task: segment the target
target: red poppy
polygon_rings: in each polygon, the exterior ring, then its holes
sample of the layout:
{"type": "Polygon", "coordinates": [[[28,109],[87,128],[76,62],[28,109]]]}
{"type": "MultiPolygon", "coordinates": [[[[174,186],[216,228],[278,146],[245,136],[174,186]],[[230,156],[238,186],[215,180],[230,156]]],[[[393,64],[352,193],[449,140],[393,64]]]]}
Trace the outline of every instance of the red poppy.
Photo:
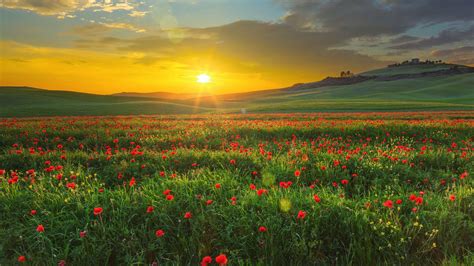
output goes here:
{"type": "Polygon", "coordinates": [[[166,199],[169,201],[172,201],[174,198],[174,196],[170,194],[168,195],[166,195],[166,199]]]}
{"type": "Polygon", "coordinates": [[[423,198],[421,197],[417,197],[415,200],[415,204],[418,205],[422,205],[423,203],[423,198]]]}
{"type": "Polygon", "coordinates": [[[314,195],[313,196],[314,200],[318,203],[321,201],[320,197],[316,194],[314,195]]]}
{"type": "Polygon", "coordinates": [[[257,192],[258,196],[260,196],[267,193],[268,191],[265,189],[259,189],[257,192]]]}
{"type": "Polygon", "coordinates": [[[26,262],[26,257],[24,256],[19,256],[18,258],[18,262],[22,262],[20,263],[25,262],[26,262]]]}
{"type": "Polygon", "coordinates": [[[217,262],[220,266],[225,265],[227,264],[228,260],[225,254],[221,254],[219,255],[215,258],[216,264],[217,262]]]}
{"type": "Polygon", "coordinates": [[[97,208],[94,208],[93,213],[95,216],[99,215],[103,212],[103,208],[99,207],[95,207],[97,208]]]}
{"type": "Polygon", "coordinates": [[[343,179],[341,182],[342,185],[346,185],[350,182],[346,179],[343,179]]]}
{"type": "Polygon", "coordinates": [[[36,215],[37,211],[33,209],[33,210],[30,211],[30,213],[32,216],[36,215]]]}
{"type": "Polygon", "coordinates": [[[36,229],[37,232],[44,232],[45,230],[44,226],[41,224],[39,224],[36,229]]]}
{"type": "Polygon", "coordinates": [[[208,256],[207,256],[203,257],[203,258],[201,262],[201,266],[208,266],[208,263],[209,265],[212,261],[212,257],[208,256]]]}
{"type": "Polygon", "coordinates": [[[1,176],[5,175],[6,171],[7,170],[1,169],[0,170],[0,176],[1,176]]]}
{"type": "Polygon", "coordinates": [[[66,187],[72,189],[73,191],[76,187],[76,184],[73,182],[69,183],[68,184],[67,182],[66,187]]]}
{"type": "Polygon", "coordinates": [[[154,207],[152,206],[148,206],[146,212],[149,213],[153,212],[154,211],[154,207]]]}
{"type": "Polygon", "coordinates": [[[297,215],[297,219],[301,219],[301,220],[305,218],[306,216],[306,212],[301,210],[300,210],[297,215]]]}
{"type": "Polygon", "coordinates": [[[192,218],[192,213],[190,212],[186,212],[184,216],[185,219],[188,219],[192,218]]]}
{"type": "Polygon", "coordinates": [[[221,184],[217,183],[216,185],[215,183],[215,188],[218,189],[222,188],[221,187],[221,184]]]}
{"type": "Polygon", "coordinates": [[[129,183],[130,188],[131,187],[135,185],[136,183],[136,181],[134,177],[132,177],[129,183]]]}
{"type": "Polygon", "coordinates": [[[213,200],[207,200],[206,203],[206,205],[211,205],[213,202],[213,200]]]}
{"type": "Polygon", "coordinates": [[[260,231],[258,232],[266,232],[267,230],[267,228],[263,226],[260,226],[258,230],[260,231]]]}
{"type": "Polygon", "coordinates": [[[252,190],[255,190],[256,188],[257,187],[253,184],[250,184],[249,188],[252,190]]]}
{"type": "Polygon", "coordinates": [[[232,159],[231,158],[230,163],[231,165],[235,165],[236,164],[236,160],[232,159]]]}
{"type": "Polygon", "coordinates": [[[455,195],[451,194],[449,197],[450,202],[451,201],[455,201],[456,198],[455,195]]]}
{"type": "Polygon", "coordinates": [[[155,235],[160,238],[161,237],[163,237],[165,233],[163,230],[159,229],[160,230],[156,230],[155,235]]]}
{"type": "Polygon", "coordinates": [[[163,191],[163,195],[168,195],[172,192],[171,191],[170,189],[165,189],[167,190],[163,191]]]}
{"type": "Polygon", "coordinates": [[[400,199],[396,200],[396,204],[400,205],[401,203],[402,205],[402,201],[403,200],[400,199]]]}
{"type": "Polygon", "coordinates": [[[87,234],[87,232],[86,231],[82,231],[79,233],[80,237],[81,238],[85,238],[87,234]]]}
{"type": "Polygon", "coordinates": [[[301,173],[300,170],[295,170],[294,175],[295,177],[299,177],[301,173]]]}
{"type": "Polygon", "coordinates": [[[388,200],[384,202],[383,205],[384,206],[388,208],[393,208],[393,201],[392,200],[388,200]]]}

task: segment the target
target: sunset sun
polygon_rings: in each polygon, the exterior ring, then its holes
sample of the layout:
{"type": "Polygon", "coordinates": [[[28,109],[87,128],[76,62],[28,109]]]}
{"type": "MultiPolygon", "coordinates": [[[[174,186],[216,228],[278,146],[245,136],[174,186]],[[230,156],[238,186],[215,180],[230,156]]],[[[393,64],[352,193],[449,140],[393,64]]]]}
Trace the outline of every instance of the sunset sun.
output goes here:
{"type": "Polygon", "coordinates": [[[207,74],[200,74],[196,77],[196,81],[199,83],[209,83],[211,81],[211,77],[207,74]]]}

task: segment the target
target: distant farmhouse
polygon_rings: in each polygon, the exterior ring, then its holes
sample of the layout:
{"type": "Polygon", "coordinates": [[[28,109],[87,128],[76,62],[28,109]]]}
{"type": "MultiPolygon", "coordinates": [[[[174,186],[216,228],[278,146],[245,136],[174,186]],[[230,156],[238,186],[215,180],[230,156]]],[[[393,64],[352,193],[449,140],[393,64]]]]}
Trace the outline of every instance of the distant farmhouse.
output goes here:
{"type": "Polygon", "coordinates": [[[389,68],[402,66],[411,65],[430,65],[439,64],[443,64],[445,63],[441,60],[437,60],[433,61],[432,60],[420,61],[420,59],[418,58],[412,58],[414,59],[404,61],[400,63],[397,63],[388,65],[389,68]]]}

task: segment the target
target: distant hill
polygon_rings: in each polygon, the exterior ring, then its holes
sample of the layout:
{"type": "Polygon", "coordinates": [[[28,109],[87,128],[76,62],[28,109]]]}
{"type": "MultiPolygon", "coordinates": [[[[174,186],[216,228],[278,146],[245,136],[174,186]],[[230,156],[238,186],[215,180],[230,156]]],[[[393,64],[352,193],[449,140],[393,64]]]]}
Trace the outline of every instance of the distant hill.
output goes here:
{"type": "Polygon", "coordinates": [[[8,117],[66,115],[116,115],[139,114],[178,114],[201,113],[234,113],[243,111],[250,112],[309,112],[332,111],[402,111],[425,110],[474,110],[474,68],[464,66],[445,64],[401,66],[373,70],[348,78],[327,78],[317,82],[302,83],[286,88],[212,96],[204,96],[198,97],[194,94],[181,95],[174,93],[123,93],[111,95],[100,95],[63,91],[55,91],[24,87],[0,87],[0,117],[8,117]]]}
{"type": "Polygon", "coordinates": [[[190,99],[202,96],[209,96],[209,94],[203,95],[191,93],[180,93],[158,92],[146,93],[128,92],[123,92],[119,93],[111,94],[111,96],[132,97],[153,98],[165,99],[170,100],[179,100],[190,99]]]}

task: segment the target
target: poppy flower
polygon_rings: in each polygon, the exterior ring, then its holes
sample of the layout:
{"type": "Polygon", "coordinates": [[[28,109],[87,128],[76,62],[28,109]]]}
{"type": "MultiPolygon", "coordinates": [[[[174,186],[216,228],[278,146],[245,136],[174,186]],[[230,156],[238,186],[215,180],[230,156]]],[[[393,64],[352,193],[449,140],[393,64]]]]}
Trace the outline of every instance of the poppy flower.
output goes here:
{"type": "Polygon", "coordinates": [[[131,187],[135,185],[136,183],[136,181],[134,177],[132,177],[129,183],[130,188],[131,187]]]}
{"type": "Polygon", "coordinates": [[[166,195],[166,199],[169,201],[172,201],[174,198],[174,196],[170,194],[168,195],[166,195]]]}
{"type": "Polygon", "coordinates": [[[301,174],[300,170],[295,170],[294,175],[295,177],[299,177],[301,174]]]}
{"type": "Polygon", "coordinates": [[[93,213],[95,216],[99,215],[103,212],[103,208],[99,207],[95,207],[97,208],[94,208],[93,213]]]}
{"type": "Polygon", "coordinates": [[[168,195],[172,192],[171,191],[170,189],[165,189],[167,190],[163,191],[163,195],[168,195]]]}
{"type": "Polygon", "coordinates": [[[164,236],[165,232],[163,230],[159,229],[160,230],[156,230],[155,235],[160,238],[164,236]]]}
{"type": "Polygon", "coordinates": [[[227,264],[228,260],[225,254],[221,254],[219,255],[215,258],[216,264],[217,262],[220,266],[225,265],[227,264]]]}
{"type": "Polygon", "coordinates": [[[190,212],[186,212],[184,216],[185,219],[188,219],[192,218],[192,213],[190,212]]]}
{"type": "Polygon", "coordinates": [[[39,224],[36,229],[37,232],[44,232],[45,230],[44,226],[41,224],[39,224]]]}
{"type": "Polygon", "coordinates": [[[403,200],[400,199],[396,200],[396,204],[400,205],[401,203],[402,205],[402,201],[403,200]]]}
{"type": "Polygon", "coordinates": [[[215,183],[215,188],[218,189],[222,188],[221,187],[221,184],[217,183],[216,185],[215,183]]]}
{"type": "Polygon", "coordinates": [[[213,200],[207,200],[206,203],[206,205],[211,205],[213,202],[213,200]]]}
{"type": "Polygon", "coordinates": [[[451,194],[449,197],[450,202],[451,201],[455,201],[456,198],[455,195],[451,194]]]}
{"type": "Polygon", "coordinates": [[[30,211],[30,214],[33,216],[37,214],[37,211],[33,209],[33,210],[30,211]]]}
{"type": "Polygon", "coordinates": [[[0,176],[1,176],[5,175],[6,171],[7,170],[1,169],[0,170],[0,176]]]}
{"type": "Polygon", "coordinates": [[[149,213],[153,212],[154,211],[154,207],[152,206],[148,206],[146,212],[149,213]]]}
{"type": "Polygon", "coordinates": [[[250,184],[249,188],[252,190],[256,190],[256,186],[254,184],[250,184]]]}
{"type": "Polygon", "coordinates": [[[301,219],[301,220],[305,218],[306,216],[306,212],[301,210],[300,210],[297,215],[297,219],[301,219]]]}
{"type": "Polygon", "coordinates": [[[203,257],[203,258],[201,262],[201,266],[208,266],[208,263],[209,265],[212,261],[212,257],[208,256],[207,256],[203,257]]]}
{"type": "Polygon", "coordinates": [[[346,185],[350,182],[346,179],[343,179],[341,182],[342,185],[346,185]]]}
{"type": "Polygon", "coordinates": [[[17,261],[23,263],[21,262],[26,262],[26,257],[22,255],[23,256],[19,256],[17,260],[17,261]]]}
{"type": "Polygon", "coordinates": [[[267,193],[268,191],[265,189],[259,189],[257,192],[258,196],[262,196],[262,195],[267,193]]]}
{"type": "Polygon", "coordinates": [[[313,199],[318,203],[322,200],[320,198],[316,193],[314,196],[313,194],[313,199]]]}
{"type": "Polygon", "coordinates": [[[82,231],[79,233],[80,237],[81,238],[85,238],[87,234],[87,232],[86,231],[82,231]]]}
{"type": "Polygon", "coordinates": [[[423,203],[423,198],[421,197],[417,197],[415,200],[415,204],[418,205],[422,205],[423,203]]]}
{"type": "Polygon", "coordinates": [[[70,190],[74,190],[76,188],[76,184],[73,182],[69,183],[68,184],[67,182],[66,187],[72,189],[70,190]]]}
{"type": "Polygon", "coordinates": [[[393,208],[393,201],[392,200],[388,200],[384,202],[383,205],[384,206],[388,208],[393,208]]]}
{"type": "Polygon", "coordinates": [[[260,226],[258,230],[260,231],[258,232],[266,232],[267,230],[267,228],[263,226],[260,226]]]}

